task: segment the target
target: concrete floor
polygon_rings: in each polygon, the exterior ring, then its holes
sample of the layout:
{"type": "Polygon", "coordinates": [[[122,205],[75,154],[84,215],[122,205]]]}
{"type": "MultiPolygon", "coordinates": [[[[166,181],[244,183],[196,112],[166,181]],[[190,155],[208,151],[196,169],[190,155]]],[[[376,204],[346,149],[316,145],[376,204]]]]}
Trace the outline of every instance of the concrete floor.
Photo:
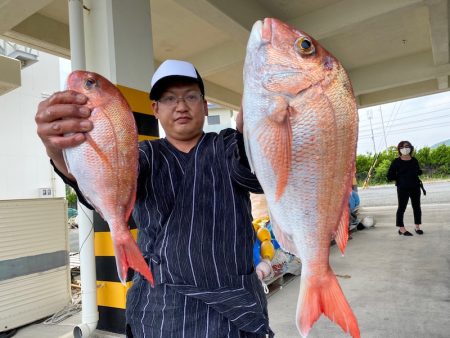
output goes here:
{"type": "MultiPolygon", "coordinates": [[[[81,323],[81,312],[76,314],[65,320],[60,323],[54,324],[49,324],[37,323],[33,324],[20,328],[17,332],[12,338],[70,338],[74,337],[73,332],[74,328],[81,323]]],[[[95,330],[95,331],[91,338],[121,338],[125,337],[124,335],[101,331],[102,330],[95,330]]]]}
{"type": "MultiPolygon", "coordinates": [[[[389,206],[363,208],[360,214],[374,216],[377,222],[374,228],[364,230],[353,233],[347,247],[345,257],[341,257],[336,246],[332,247],[330,258],[331,265],[336,274],[342,276],[350,275],[350,278],[338,277],[341,286],[358,320],[362,338],[409,338],[414,337],[421,338],[450,337],[450,209],[450,204],[427,204],[422,206],[425,232],[423,236],[404,237],[398,235],[394,226],[395,207],[389,206]]],[[[279,338],[299,337],[295,324],[295,311],[300,278],[292,278],[280,287],[273,286],[269,299],[269,312],[272,328],[279,338]]],[[[76,315],[57,325],[34,324],[20,329],[14,338],[70,338],[74,326],[80,322],[80,315],[76,315]]],[[[314,325],[308,337],[312,338],[339,337],[347,337],[336,324],[322,316],[314,325]]],[[[98,331],[95,337],[124,337],[120,335],[109,335],[98,331]]],[[[412,224],[411,212],[409,208],[405,218],[406,224],[412,224]]]]}

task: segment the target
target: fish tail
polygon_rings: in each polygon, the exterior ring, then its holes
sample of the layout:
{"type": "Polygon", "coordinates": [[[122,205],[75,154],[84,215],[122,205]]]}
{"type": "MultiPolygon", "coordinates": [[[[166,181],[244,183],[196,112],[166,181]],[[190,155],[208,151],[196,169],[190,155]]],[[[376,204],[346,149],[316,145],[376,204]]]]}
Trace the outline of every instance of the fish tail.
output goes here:
{"type": "Polygon", "coordinates": [[[131,268],[139,273],[145,277],[150,283],[153,288],[154,284],[154,280],[150,269],[142,255],[142,254],[132,236],[130,232],[125,232],[120,235],[120,238],[116,238],[114,241],[114,246],[116,262],[119,278],[122,284],[126,285],[127,274],[128,272],[128,268],[131,268]]]}
{"type": "Polygon", "coordinates": [[[320,277],[320,281],[316,278],[301,278],[300,292],[297,307],[297,327],[302,337],[306,337],[312,326],[319,317],[323,313],[331,320],[338,324],[342,328],[344,332],[349,333],[354,338],[360,338],[360,333],[358,323],[339,285],[335,275],[331,269],[328,274],[320,277]]]}

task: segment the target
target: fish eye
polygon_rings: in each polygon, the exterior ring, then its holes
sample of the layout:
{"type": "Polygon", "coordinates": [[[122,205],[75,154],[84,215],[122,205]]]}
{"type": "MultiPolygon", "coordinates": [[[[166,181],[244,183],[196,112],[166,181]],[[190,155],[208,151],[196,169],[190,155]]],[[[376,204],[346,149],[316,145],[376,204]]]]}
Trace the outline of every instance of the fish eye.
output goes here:
{"type": "Polygon", "coordinates": [[[84,87],[87,89],[91,89],[96,86],[96,80],[92,78],[89,78],[85,80],[84,87]]]}
{"type": "Polygon", "coordinates": [[[300,53],[305,55],[309,55],[315,52],[315,48],[311,40],[307,37],[300,37],[302,38],[298,38],[295,42],[295,45],[297,49],[300,53]]]}

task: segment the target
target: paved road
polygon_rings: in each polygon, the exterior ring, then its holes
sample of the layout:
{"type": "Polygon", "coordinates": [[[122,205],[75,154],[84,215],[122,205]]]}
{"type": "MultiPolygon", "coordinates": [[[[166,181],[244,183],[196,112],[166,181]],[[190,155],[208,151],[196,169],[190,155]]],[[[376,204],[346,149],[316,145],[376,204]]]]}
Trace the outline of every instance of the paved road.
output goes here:
{"type": "MultiPolygon", "coordinates": [[[[389,185],[377,186],[365,189],[359,188],[358,192],[361,202],[361,207],[391,206],[397,205],[397,199],[396,188],[394,184],[389,185]]],[[[421,201],[422,205],[429,204],[437,204],[450,203],[450,179],[445,181],[423,182],[427,193],[426,197],[422,195],[421,201]]]]}

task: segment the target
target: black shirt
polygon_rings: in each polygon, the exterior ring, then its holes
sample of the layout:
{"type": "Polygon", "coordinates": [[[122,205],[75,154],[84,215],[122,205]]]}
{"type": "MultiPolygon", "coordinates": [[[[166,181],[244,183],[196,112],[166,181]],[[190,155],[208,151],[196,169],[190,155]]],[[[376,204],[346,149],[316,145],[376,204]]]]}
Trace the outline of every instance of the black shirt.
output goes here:
{"type": "Polygon", "coordinates": [[[413,157],[409,160],[403,160],[399,157],[393,160],[388,171],[387,178],[390,182],[391,181],[395,180],[397,188],[405,189],[416,188],[420,187],[420,180],[418,176],[422,174],[422,170],[420,169],[418,160],[413,157]]]}

